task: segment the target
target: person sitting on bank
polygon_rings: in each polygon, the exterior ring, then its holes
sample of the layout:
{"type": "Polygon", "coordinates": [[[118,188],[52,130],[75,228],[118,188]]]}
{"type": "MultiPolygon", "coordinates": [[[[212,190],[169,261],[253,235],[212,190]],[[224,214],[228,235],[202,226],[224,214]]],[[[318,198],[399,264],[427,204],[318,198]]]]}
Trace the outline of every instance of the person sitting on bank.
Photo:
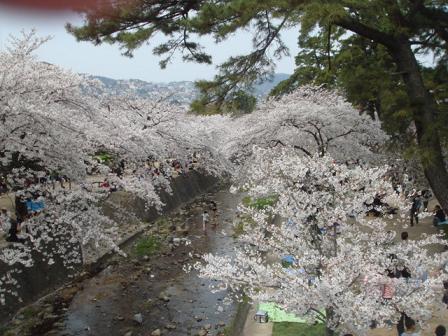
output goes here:
{"type": "Polygon", "coordinates": [[[118,189],[117,185],[113,182],[109,184],[111,185],[110,186],[109,190],[111,193],[114,192],[118,191],[118,189]]]}
{"type": "Polygon", "coordinates": [[[6,193],[8,192],[8,188],[6,182],[4,181],[0,181],[0,194],[6,193]]]}
{"type": "Polygon", "coordinates": [[[436,226],[442,223],[445,223],[446,221],[446,216],[443,210],[440,206],[441,205],[436,205],[434,211],[434,215],[433,222],[434,226],[436,226]]]}
{"type": "Polygon", "coordinates": [[[18,243],[24,243],[25,241],[25,239],[17,237],[20,232],[20,224],[15,220],[12,219],[9,221],[10,225],[7,236],[6,240],[7,242],[18,243]]]}
{"type": "Polygon", "coordinates": [[[0,232],[2,232],[6,234],[10,228],[11,224],[11,218],[9,214],[8,213],[7,209],[1,209],[0,214],[0,232]]]}
{"type": "Polygon", "coordinates": [[[110,184],[107,178],[105,179],[104,180],[104,181],[100,183],[100,187],[103,188],[107,189],[110,188],[110,184]]]}

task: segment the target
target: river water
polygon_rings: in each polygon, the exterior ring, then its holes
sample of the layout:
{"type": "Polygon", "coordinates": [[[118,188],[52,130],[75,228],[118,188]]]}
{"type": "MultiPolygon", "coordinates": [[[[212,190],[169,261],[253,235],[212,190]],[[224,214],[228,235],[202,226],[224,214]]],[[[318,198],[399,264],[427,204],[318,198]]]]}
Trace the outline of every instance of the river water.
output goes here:
{"type": "Polygon", "coordinates": [[[63,336],[85,336],[89,335],[102,336],[149,336],[158,328],[162,335],[180,336],[204,334],[211,335],[222,335],[224,326],[230,324],[236,312],[236,305],[227,298],[227,292],[212,293],[209,288],[213,281],[200,279],[195,272],[186,273],[182,270],[183,266],[198,259],[200,254],[210,252],[217,254],[231,253],[234,242],[231,236],[233,232],[232,223],[235,216],[235,209],[242,198],[225,191],[218,191],[206,195],[169,217],[168,221],[174,224],[188,222],[189,228],[188,235],[191,245],[178,247],[149,260],[117,257],[110,261],[110,265],[95,277],[85,281],[66,312],[63,322],[59,323],[58,330],[53,330],[53,335],[63,336]],[[209,209],[209,200],[214,200],[218,205],[217,226],[214,230],[210,225],[205,236],[201,229],[201,215],[204,209],[209,209]],[[141,314],[141,323],[135,321],[135,314],[141,314]]]}

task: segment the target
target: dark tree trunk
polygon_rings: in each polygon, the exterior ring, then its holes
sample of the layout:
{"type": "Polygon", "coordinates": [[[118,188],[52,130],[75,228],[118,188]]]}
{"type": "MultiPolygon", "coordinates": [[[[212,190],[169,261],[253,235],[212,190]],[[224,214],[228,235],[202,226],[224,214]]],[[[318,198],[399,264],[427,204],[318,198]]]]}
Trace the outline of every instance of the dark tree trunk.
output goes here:
{"type": "Polygon", "coordinates": [[[329,327],[328,326],[329,321],[332,321],[334,317],[334,312],[332,308],[326,308],[325,310],[326,316],[326,320],[327,322],[325,336],[332,336],[336,335],[335,331],[329,327]]]}
{"type": "Polygon", "coordinates": [[[325,336],[334,336],[335,334],[335,332],[331,329],[328,327],[326,327],[326,329],[325,336]]]}
{"type": "Polygon", "coordinates": [[[426,88],[423,81],[418,63],[407,39],[396,41],[398,42],[393,48],[389,48],[396,62],[405,84],[411,107],[416,128],[418,148],[425,175],[435,195],[443,209],[448,212],[448,173],[445,167],[441,143],[436,124],[437,105],[433,97],[426,88]]]}

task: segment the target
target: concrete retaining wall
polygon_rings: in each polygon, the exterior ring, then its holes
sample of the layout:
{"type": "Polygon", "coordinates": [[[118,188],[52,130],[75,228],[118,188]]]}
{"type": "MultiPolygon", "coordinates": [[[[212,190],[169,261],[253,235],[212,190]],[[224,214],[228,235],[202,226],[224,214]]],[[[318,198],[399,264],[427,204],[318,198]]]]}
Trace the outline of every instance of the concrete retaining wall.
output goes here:
{"type": "MultiPolygon", "coordinates": [[[[34,253],[33,257],[35,261],[34,266],[29,268],[18,266],[9,266],[0,262],[0,279],[13,269],[18,269],[21,273],[15,277],[19,283],[18,293],[18,297],[13,296],[9,293],[5,293],[6,305],[0,305],[0,323],[3,323],[11,318],[14,313],[20,308],[34,301],[60,287],[67,282],[84,267],[79,262],[71,271],[64,267],[62,259],[56,258],[54,264],[50,266],[47,262],[42,262],[42,256],[38,253],[34,253]]],[[[146,208],[144,201],[123,192],[113,193],[104,208],[106,214],[114,219],[114,209],[118,206],[122,212],[124,209],[140,220],[146,222],[151,222],[157,219],[161,215],[166,214],[175,209],[183,204],[191,201],[196,197],[206,192],[218,182],[217,178],[194,171],[187,175],[178,177],[172,181],[172,187],[173,193],[169,194],[162,190],[160,194],[161,199],[165,204],[162,214],[153,208],[146,208]]],[[[48,248],[57,248],[57,243],[55,245],[48,248]]],[[[78,245],[73,248],[80,248],[78,245]]]]}

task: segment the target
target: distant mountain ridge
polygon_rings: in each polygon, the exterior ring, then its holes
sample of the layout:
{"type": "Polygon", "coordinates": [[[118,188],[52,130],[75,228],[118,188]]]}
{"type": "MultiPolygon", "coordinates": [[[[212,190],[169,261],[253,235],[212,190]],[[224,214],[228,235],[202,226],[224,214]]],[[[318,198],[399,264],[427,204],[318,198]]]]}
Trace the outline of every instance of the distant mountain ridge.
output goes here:
{"type": "Polygon", "coordinates": [[[255,92],[256,96],[261,97],[265,97],[270,93],[273,88],[277,86],[280,82],[285,80],[289,78],[291,75],[282,73],[277,73],[279,74],[274,74],[274,75],[271,81],[266,81],[260,84],[256,85],[255,86],[255,92]]]}
{"type": "MultiPolygon", "coordinates": [[[[165,82],[149,82],[137,79],[114,79],[106,77],[89,75],[88,78],[100,81],[103,86],[103,90],[110,94],[116,95],[125,94],[136,94],[140,96],[145,96],[164,95],[168,96],[170,101],[176,104],[188,105],[197,97],[198,93],[193,81],[165,82]]],[[[254,94],[259,98],[266,97],[272,89],[280,82],[288,78],[291,75],[279,73],[274,75],[272,80],[255,86],[254,94]]]]}

